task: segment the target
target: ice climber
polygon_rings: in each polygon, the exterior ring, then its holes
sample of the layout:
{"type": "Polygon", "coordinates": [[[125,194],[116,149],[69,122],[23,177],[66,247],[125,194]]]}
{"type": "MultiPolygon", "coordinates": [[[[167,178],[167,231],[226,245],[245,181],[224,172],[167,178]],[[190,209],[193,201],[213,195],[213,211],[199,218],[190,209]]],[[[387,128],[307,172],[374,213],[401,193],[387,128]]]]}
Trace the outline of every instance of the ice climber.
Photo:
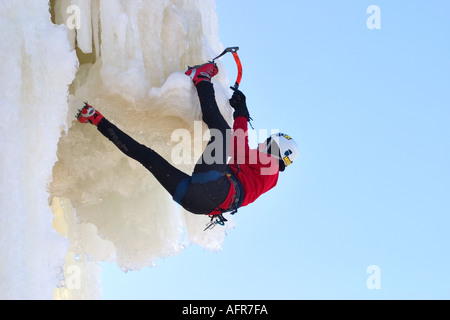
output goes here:
{"type": "Polygon", "coordinates": [[[222,224],[226,221],[222,214],[226,212],[235,213],[239,207],[246,206],[254,201],[261,195],[276,186],[280,170],[284,171],[298,156],[298,146],[290,136],[281,133],[270,136],[265,142],[258,145],[258,149],[250,149],[248,143],[247,126],[250,116],[246,104],[246,96],[240,91],[236,89],[229,102],[234,111],[233,131],[221,114],[215,99],[215,94],[211,79],[219,72],[216,63],[208,63],[189,69],[186,73],[193,81],[197,91],[204,121],[213,133],[210,140],[201,157],[195,165],[192,175],[188,175],[173,166],[153,150],[137,142],[109,121],[99,112],[87,103],[77,116],[78,121],[82,123],[90,123],[96,126],[100,132],[119,148],[123,153],[139,162],[152,173],[159,182],[171,195],[175,201],[188,211],[196,214],[207,215],[211,216],[211,225],[222,224]]]}

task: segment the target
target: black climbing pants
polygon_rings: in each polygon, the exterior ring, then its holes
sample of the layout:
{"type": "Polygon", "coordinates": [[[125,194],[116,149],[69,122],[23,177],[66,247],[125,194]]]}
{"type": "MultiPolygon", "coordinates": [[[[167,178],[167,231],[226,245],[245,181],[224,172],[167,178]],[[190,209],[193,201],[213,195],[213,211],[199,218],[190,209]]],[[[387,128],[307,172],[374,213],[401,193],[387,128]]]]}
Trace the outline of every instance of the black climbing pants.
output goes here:
{"type": "Polygon", "coordinates": [[[230,182],[226,175],[228,169],[227,162],[227,156],[229,140],[227,135],[230,131],[230,127],[221,114],[216,103],[213,85],[207,81],[203,81],[196,85],[203,116],[203,120],[215,134],[211,134],[211,139],[197,163],[192,174],[188,175],[173,166],[156,152],[136,141],[106,119],[102,119],[98,125],[98,130],[119,148],[123,153],[139,162],[152,173],[162,186],[172,195],[173,199],[188,211],[197,214],[209,214],[220,206],[226,199],[230,189],[230,182]]]}

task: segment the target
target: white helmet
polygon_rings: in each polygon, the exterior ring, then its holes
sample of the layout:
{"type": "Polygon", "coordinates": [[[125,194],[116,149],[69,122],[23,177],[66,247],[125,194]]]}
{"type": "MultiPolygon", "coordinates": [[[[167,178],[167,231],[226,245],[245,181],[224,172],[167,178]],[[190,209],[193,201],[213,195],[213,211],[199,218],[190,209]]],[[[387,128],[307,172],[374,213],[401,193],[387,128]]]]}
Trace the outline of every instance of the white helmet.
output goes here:
{"type": "Polygon", "coordinates": [[[296,142],[288,135],[282,133],[278,133],[270,136],[266,141],[265,150],[260,150],[270,153],[275,157],[283,161],[286,167],[293,163],[296,158],[298,157],[299,153],[298,146],[296,142]],[[278,156],[274,149],[272,149],[272,145],[274,142],[277,146],[279,150],[278,156]]]}

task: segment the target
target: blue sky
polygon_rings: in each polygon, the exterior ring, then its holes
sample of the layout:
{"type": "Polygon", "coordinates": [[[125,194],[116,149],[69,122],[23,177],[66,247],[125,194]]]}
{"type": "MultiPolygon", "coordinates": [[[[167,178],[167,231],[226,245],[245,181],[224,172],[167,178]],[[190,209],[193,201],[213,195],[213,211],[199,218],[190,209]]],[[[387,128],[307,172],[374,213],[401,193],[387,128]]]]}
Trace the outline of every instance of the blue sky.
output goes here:
{"type": "MultiPolygon", "coordinates": [[[[182,254],[161,260],[157,267],[124,274],[112,265],[103,264],[103,299],[450,299],[449,227],[450,223],[450,89],[450,3],[446,1],[368,1],[358,0],[282,1],[216,0],[221,42],[226,46],[240,46],[239,54],[245,69],[240,89],[245,93],[255,129],[279,129],[296,139],[301,149],[299,160],[280,176],[279,185],[250,206],[241,209],[236,216],[237,227],[227,235],[222,252],[212,253],[195,246],[188,247],[182,254]],[[370,5],[378,5],[381,10],[381,29],[369,30],[365,24],[370,15],[366,11],[370,5]],[[366,283],[370,275],[365,271],[372,265],[379,266],[381,289],[369,290],[366,283]]],[[[223,59],[232,81],[236,67],[231,56],[223,59]]]]}

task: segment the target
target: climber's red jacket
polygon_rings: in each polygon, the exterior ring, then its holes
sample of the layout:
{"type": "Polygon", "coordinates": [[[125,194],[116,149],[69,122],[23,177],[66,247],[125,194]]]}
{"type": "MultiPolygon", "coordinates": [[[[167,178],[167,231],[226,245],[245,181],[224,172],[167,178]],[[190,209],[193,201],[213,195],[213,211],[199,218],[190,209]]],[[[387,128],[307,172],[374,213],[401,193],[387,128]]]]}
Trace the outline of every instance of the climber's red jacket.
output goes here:
{"type": "MultiPolygon", "coordinates": [[[[248,142],[248,129],[247,118],[240,116],[235,119],[233,127],[233,132],[230,146],[229,155],[231,159],[228,164],[234,174],[242,184],[244,191],[244,198],[241,207],[249,204],[253,202],[260,196],[271,189],[276,186],[279,175],[279,170],[278,159],[255,149],[250,149],[248,142]]],[[[230,191],[226,199],[218,209],[214,211],[209,215],[215,215],[221,213],[220,209],[226,210],[230,207],[234,199],[235,189],[233,183],[231,183],[230,191]]]]}

